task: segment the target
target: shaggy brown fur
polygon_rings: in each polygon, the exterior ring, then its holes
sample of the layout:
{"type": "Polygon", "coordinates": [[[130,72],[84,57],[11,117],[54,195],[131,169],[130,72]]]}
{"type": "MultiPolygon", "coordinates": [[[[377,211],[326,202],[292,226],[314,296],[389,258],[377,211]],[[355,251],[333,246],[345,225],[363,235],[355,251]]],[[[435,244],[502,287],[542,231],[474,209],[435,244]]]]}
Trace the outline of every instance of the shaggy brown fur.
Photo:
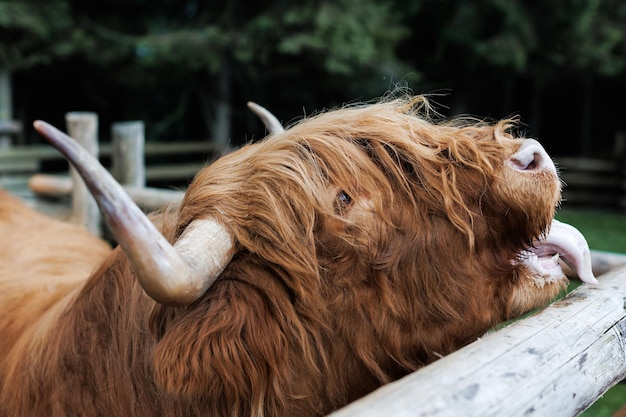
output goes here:
{"type": "MultiPolygon", "coordinates": [[[[541,286],[517,260],[518,254],[547,229],[560,198],[560,182],[552,172],[519,173],[504,163],[522,143],[508,134],[513,121],[505,120],[494,125],[464,122],[434,123],[426,118],[424,99],[416,98],[347,108],[310,118],[281,133],[227,155],[197,174],[179,210],[165,212],[160,219],[165,236],[173,242],[192,220],[209,216],[219,219],[234,235],[238,252],[217,281],[203,297],[187,308],[164,307],[146,297],[136,282],[124,254],[118,249],[84,282],[95,255],[85,253],[85,268],[42,275],[26,267],[43,268],[71,251],[79,258],[84,251],[68,248],[72,240],[58,242],[52,259],[21,260],[25,250],[18,248],[0,276],[0,353],[0,416],[156,416],[316,416],[329,412],[474,340],[496,323],[546,303],[562,289],[566,279],[541,286]],[[43,290],[56,285],[55,293],[43,290]]],[[[24,239],[35,239],[32,250],[47,251],[47,222],[7,238],[2,234],[2,244],[23,245],[24,239]]]]}
{"type": "Polygon", "coordinates": [[[84,228],[48,218],[31,210],[20,200],[0,190],[0,391],[5,392],[13,382],[5,377],[12,361],[21,363],[28,358],[22,356],[23,345],[36,342],[56,318],[59,312],[66,307],[90,274],[111,252],[109,245],[93,236],[84,228]],[[18,359],[11,359],[12,354],[18,359]]]}

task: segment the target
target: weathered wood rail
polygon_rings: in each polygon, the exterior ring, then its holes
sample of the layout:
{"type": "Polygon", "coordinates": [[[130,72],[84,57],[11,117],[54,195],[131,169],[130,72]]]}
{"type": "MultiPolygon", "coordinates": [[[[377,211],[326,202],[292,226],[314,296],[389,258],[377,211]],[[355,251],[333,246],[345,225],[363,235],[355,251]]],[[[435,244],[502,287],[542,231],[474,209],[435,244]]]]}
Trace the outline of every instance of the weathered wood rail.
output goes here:
{"type": "Polygon", "coordinates": [[[582,286],[537,314],[492,333],[420,370],[398,381],[389,384],[365,397],[334,413],[333,417],[373,416],[398,417],[453,417],[578,416],[610,388],[626,377],[626,265],[601,276],[597,286],[582,286]]]}

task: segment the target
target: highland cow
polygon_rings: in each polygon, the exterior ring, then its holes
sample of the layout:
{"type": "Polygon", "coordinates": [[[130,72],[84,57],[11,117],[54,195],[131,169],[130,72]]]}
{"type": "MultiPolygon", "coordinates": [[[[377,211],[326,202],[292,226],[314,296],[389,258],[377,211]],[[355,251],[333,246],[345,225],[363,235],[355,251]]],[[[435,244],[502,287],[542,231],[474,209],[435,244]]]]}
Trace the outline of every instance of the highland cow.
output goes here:
{"type": "MultiPolygon", "coordinates": [[[[560,198],[560,182],[553,162],[536,140],[514,137],[515,119],[489,123],[466,120],[432,121],[425,98],[412,97],[351,106],[316,115],[220,158],[197,174],[179,207],[166,209],[150,222],[100,166],[64,134],[42,121],[34,124],[83,174],[120,246],[103,260],[109,250],[93,237],[74,247],[71,239],[62,240],[51,250],[47,222],[23,228],[9,238],[2,234],[3,252],[10,248],[14,255],[1,254],[0,301],[0,416],[322,416],[475,340],[495,324],[546,304],[567,285],[558,257],[575,267],[581,280],[593,284],[588,247],[578,231],[552,219],[560,198]]],[[[33,216],[24,207],[14,216],[33,216]]],[[[12,222],[1,211],[0,222],[12,222]]]]}

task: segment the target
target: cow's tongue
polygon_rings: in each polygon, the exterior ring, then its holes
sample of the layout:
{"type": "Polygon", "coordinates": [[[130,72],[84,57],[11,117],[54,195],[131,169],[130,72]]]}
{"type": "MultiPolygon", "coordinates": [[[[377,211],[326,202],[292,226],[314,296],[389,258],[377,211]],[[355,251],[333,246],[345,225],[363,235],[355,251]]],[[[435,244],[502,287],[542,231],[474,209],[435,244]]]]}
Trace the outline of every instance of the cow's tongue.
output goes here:
{"type": "Polygon", "coordinates": [[[543,239],[538,240],[533,247],[527,251],[534,254],[539,258],[543,259],[557,255],[575,271],[581,281],[590,284],[597,284],[598,282],[593,274],[589,247],[583,235],[575,227],[553,219],[549,234],[543,239]]]}

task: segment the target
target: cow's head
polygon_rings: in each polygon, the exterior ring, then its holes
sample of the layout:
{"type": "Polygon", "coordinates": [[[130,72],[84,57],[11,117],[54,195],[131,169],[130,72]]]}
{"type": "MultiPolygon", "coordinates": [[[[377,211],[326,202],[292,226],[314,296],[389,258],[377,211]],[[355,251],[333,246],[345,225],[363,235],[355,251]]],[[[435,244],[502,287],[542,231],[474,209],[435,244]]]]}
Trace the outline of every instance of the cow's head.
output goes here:
{"type": "MultiPolygon", "coordinates": [[[[174,230],[166,240],[109,179],[107,173],[79,161],[85,157],[74,143],[48,125],[38,121],[35,127],[61,149],[85,176],[110,225],[147,293],[160,303],[179,305],[199,304],[222,270],[229,279],[244,274],[249,285],[284,294],[296,311],[351,345],[352,352],[382,381],[394,372],[391,362],[408,371],[462,346],[496,323],[546,303],[568,283],[558,263],[558,254],[576,267],[582,280],[594,284],[586,242],[575,229],[551,219],[560,200],[560,182],[553,162],[537,141],[512,137],[513,120],[505,120],[492,125],[468,120],[434,123],[427,116],[428,103],[422,97],[346,108],[317,115],[225,156],[201,171],[191,184],[177,214],[174,230]]],[[[302,329],[299,338],[314,338],[314,334],[302,329]]]]}

